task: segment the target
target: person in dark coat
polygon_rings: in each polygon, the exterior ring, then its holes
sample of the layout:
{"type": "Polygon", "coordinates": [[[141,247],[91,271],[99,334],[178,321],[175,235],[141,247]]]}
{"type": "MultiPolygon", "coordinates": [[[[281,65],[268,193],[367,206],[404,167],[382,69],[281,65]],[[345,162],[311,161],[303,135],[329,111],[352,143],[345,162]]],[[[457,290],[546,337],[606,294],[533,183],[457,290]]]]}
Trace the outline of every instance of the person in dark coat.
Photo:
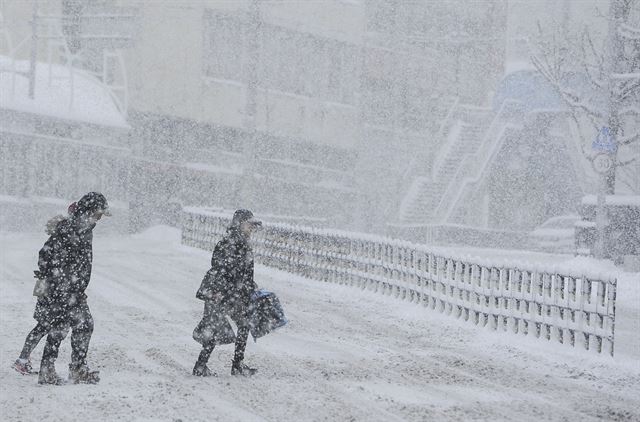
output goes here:
{"type": "Polygon", "coordinates": [[[235,212],[225,237],[216,244],[211,261],[211,268],[203,280],[195,297],[205,302],[203,318],[194,331],[194,338],[202,344],[203,348],[193,369],[193,375],[200,376],[214,375],[206,365],[216,344],[225,344],[233,341],[233,333],[225,317],[227,315],[237,324],[237,333],[235,337],[235,350],[231,370],[231,375],[253,375],[257,370],[244,364],[244,356],[249,330],[249,307],[252,293],[258,289],[254,279],[254,265],[253,252],[249,242],[251,235],[262,223],[255,219],[251,210],[240,209],[235,212]]]}
{"type": "MultiPolygon", "coordinates": [[[[41,322],[42,318],[34,316],[37,321],[36,326],[31,330],[27,336],[22,350],[18,358],[13,364],[13,368],[18,372],[25,375],[34,373],[30,358],[31,353],[35,348],[43,337],[50,331],[50,325],[45,321],[41,322]]],[[[45,231],[47,235],[52,236],[55,232],[57,226],[62,220],[72,217],[78,203],[74,202],[68,207],[67,216],[59,215],[54,216],[47,222],[45,231]]],[[[32,294],[37,297],[39,302],[45,292],[46,282],[43,278],[39,270],[34,272],[37,281],[32,294]]],[[[42,310],[43,306],[40,302],[36,309],[42,310]]]]}
{"type": "Polygon", "coordinates": [[[91,192],[81,198],[69,218],[61,220],[39,253],[38,274],[44,285],[36,306],[34,318],[49,330],[41,362],[38,383],[43,384],[60,384],[64,382],[55,372],[55,362],[60,344],[70,328],[72,353],[69,368],[69,379],[75,383],[95,383],[99,381],[98,372],[89,370],[86,361],[88,348],[93,329],[93,319],[87,301],[86,289],[90,281],[93,255],[92,251],[93,229],[103,215],[111,216],[106,198],[101,193],[91,192]]]}

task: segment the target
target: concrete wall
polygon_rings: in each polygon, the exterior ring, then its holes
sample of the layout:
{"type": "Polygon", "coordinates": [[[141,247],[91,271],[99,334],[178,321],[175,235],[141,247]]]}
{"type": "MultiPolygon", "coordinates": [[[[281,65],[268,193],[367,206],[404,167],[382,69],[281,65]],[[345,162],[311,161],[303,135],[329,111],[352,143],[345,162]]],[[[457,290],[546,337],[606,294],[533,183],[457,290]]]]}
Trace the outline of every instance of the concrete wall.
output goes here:
{"type": "MultiPolygon", "coordinates": [[[[203,70],[205,10],[226,11],[241,16],[248,11],[249,1],[210,1],[138,1],[133,3],[139,8],[141,26],[133,47],[126,53],[128,70],[130,77],[131,107],[139,111],[172,116],[239,128],[243,127],[246,87],[240,76],[235,80],[222,80],[206,76],[203,70]]],[[[257,128],[277,135],[347,146],[354,143],[353,129],[357,113],[352,109],[333,106],[319,99],[271,90],[259,89],[257,97],[257,128]]],[[[303,28],[305,32],[319,36],[357,43],[361,34],[362,16],[361,8],[338,1],[322,2],[271,2],[261,4],[262,21],[296,30],[303,28]]]]}

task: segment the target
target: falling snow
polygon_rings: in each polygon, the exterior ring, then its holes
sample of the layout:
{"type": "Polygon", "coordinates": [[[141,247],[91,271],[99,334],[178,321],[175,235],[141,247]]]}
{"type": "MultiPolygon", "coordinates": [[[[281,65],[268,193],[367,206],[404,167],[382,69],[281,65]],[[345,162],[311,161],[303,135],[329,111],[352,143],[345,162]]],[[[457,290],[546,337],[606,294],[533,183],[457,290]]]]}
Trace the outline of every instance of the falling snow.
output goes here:
{"type": "Polygon", "coordinates": [[[2,359],[1,420],[346,420],[638,420],[640,389],[640,119],[640,0],[161,0],[0,0],[0,327],[2,359]],[[258,371],[251,377],[232,377],[231,366],[244,362],[234,343],[250,332],[245,363],[258,371]],[[253,211],[251,231],[232,218],[239,208],[253,211]],[[11,368],[19,354],[23,372],[28,358],[39,375],[21,376],[11,368]],[[206,368],[217,376],[193,377],[206,368]]]}

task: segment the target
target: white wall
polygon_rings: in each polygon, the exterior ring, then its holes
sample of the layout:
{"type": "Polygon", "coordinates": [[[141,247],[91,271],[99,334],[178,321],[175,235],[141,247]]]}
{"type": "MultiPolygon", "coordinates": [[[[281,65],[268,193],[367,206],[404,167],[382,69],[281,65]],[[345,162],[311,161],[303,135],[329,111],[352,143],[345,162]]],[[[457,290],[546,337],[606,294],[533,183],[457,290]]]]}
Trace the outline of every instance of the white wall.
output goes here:
{"type": "MultiPolygon", "coordinates": [[[[240,13],[247,13],[249,1],[147,1],[134,2],[140,9],[140,31],[133,48],[127,51],[127,64],[130,77],[131,107],[140,111],[186,118],[233,127],[244,127],[245,87],[242,82],[207,77],[203,72],[204,38],[204,14],[206,9],[223,10],[240,13]]],[[[354,133],[356,114],[353,108],[333,106],[317,99],[271,90],[259,89],[257,100],[258,104],[256,125],[260,129],[277,135],[342,146],[352,146],[357,139],[354,133]]],[[[362,8],[352,3],[331,1],[327,2],[262,2],[261,12],[263,21],[296,30],[302,28],[308,33],[343,41],[358,42],[362,29],[362,8]]]]}

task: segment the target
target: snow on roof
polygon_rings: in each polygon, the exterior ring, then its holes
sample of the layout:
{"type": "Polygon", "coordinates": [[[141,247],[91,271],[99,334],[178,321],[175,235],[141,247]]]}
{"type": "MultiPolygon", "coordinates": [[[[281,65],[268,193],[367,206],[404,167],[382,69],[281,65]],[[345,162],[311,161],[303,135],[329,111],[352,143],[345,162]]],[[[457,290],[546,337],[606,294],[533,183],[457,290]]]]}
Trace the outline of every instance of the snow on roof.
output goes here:
{"type": "Polygon", "coordinates": [[[113,127],[129,128],[125,118],[116,106],[115,102],[108,91],[97,78],[80,69],[72,68],[73,80],[73,98],[71,87],[70,68],[61,65],[38,62],[36,68],[35,92],[34,99],[28,98],[29,80],[26,73],[29,68],[29,62],[17,60],[13,69],[13,60],[6,56],[0,55],[0,108],[54,117],[62,119],[84,122],[113,127]],[[51,70],[51,83],[49,83],[49,70],[51,70]]]}
{"type": "Polygon", "coordinates": [[[564,104],[561,97],[539,72],[534,69],[525,69],[527,68],[507,72],[498,84],[493,101],[493,108],[498,111],[503,102],[509,99],[520,101],[528,112],[534,109],[561,109],[565,108],[564,104]]]}
{"type": "Polygon", "coordinates": [[[505,63],[505,75],[519,71],[525,70],[528,71],[536,71],[536,69],[530,61],[526,60],[510,60],[505,63]]]}

